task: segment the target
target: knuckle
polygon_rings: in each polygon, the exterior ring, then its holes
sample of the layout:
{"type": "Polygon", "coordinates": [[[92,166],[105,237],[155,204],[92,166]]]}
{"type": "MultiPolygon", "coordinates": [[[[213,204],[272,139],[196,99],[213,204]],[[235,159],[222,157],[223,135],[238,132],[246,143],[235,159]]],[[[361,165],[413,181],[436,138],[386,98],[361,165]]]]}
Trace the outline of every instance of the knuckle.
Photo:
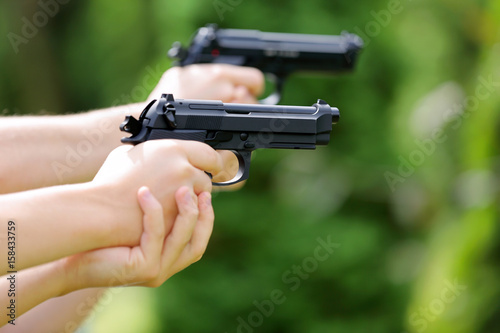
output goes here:
{"type": "Polygon", "coordinates": [[[248,70],[249,74],[254,76],[256,80],[262,80],[263,83],[264,81],[264,75],[262,71],[256,68],[252,67],[246,67],[248,70]]]}
{"type": "Polygon", "coordinates": [[[151,218],[156,219],[161,218],[163,215],[163,208],[160,202],[157,199],[148,203],[147,212],[147,214],[151,216],[151,218]]]}
{"type": "MultiPolygon", "coordinates": [[[[220,98],[221,98],[223,102],[232,102],[232,101],[234,97],[235,89],[233,83],[232,83],[228,81],[224,81],[218,85],[220,86],[219,90],[220,98]]],[[[220,78],[219,81],[223,78],[220,78]]]]}
{"type": "Polygon", "coordinates": [[[159,149],[161,153],[166,153],[170,154],[175,153],[181,153],[183,149],[182,148],[181,144],[176,140],[155,140],[159,143],[158,145],[158,149],[159,149]]]}
{"type": "Polygon", "coordinates": [[[134,260],[130,260],[124,268],[124,271],[127,272],[127,276],[131,281],[130,282],[137,281],[135,282],[146,281],[151,281],[157,279],[160,273],[160,267],[158,263],[146,262],[141,260],[135,259],[134,260]]]}
{"type": "Polygon", "coordinates": [[[143,143],[145,152],[148,156],[168,156],[172,154],[178,153],[181,149],[178,143],[174,140],[150,140],[143,143]]]}
{"type": "Polygon", "coordinates": [[[200,253],[202,254],[194,255],[193,259],[193,263],[200,261],[202,258],[204,253],[200,253]]]}
{"type": "MultiPolygon", "coordinates": [[[[125,266],[123,270],[123,273],[126,274],[127,278],[127,280],[131,279],[132,280],[137,280],[137,272],[141,272],[141,268],[137,261],[135,260],[131,261],[129,261],[125,266]]],[[[133,281],[126,281],[128,283],[133,281]]]]}
{"type": "Polygon", "coordinates": [[[218,173],[215,175],[211,175],[213,176],[212,180],[208,175],[204,174],[200,174],[198,178],[195,181],[194,187],[201,192],[207,191],[208,192],[212,192],[212,181],[215,182],[220,182],[219,178],[218,173]]]}
{"type": "Polygon", "coordinates": [[[256,79],[260,86],[264,86],[265,81],[265,77],[263,73],[259,70],[258,69],[254,69],[255,71],[256,79]]]}
{"type": "Polygon", "coordinates": [[[158,212],[154,216],[153,214],[149,214],[148,219],[149,217],[149,227],[148,225],[150,236],[150,241],[151,243],[160,244],[162,243],[165,237],[167,230],[166,228],[164,219],[162,214],[158,212]]]}
{"type": "Polygon", "coordinates": [[[219,80],[225,78],[225,67],[220,64],[216,64],[212,66],[212,75],[214,79],[215,80],[219,80]]]}
{"type": "Polygon", "coordinates": [[[196,204],[191,204],[186,207],[185,208],[184,213],[186,217],[187,218],[191,220],[197,220],[197,219],[199,215],[199,210],[196,204]]]}
{"type": "Polygon", "coordinates": [[[193,263],[194,262],[200,261],[206,251],[207,245],[206,243],[200,244],[192,244],[192,248],[191,250],[193,263]]]}
{"type": "Polygon", "coordinates": [[[150,265],[143,270],[142,277],[145,281],[152,281],[154,282],[158,277],[160,273],[160,269],[158,264],[152,264],[154,265],[150,265]]]}
{"type": "Polygon", "coordinates": [[[217,169],[221,169],[223,165],[222,158],[216,152],[216,151],[211,148],[206,150],[208,151],[207,152],[204,157],[205,157],[205,161],[214,168],[217,169]]]}
{"type": "Polygon", "coordinates": [[[191,179],[195,176],[196,172],[196,170],[187,162],[185,163],[179,164],[175,172],[177,177],[180,179],[191,179]]]}

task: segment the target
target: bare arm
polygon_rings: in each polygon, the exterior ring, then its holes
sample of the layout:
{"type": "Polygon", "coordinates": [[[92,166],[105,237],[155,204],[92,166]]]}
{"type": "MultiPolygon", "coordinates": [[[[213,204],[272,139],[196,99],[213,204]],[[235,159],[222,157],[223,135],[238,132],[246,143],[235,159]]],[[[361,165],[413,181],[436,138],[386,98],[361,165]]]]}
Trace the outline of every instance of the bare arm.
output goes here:
{"type": "MultiPolygon", "coordinates": [[[[179,187],[187,186],[196,194],[206,191],[211,191],[211,182],[204,170],[215,175],[222,171],[222,157],[206,144],[190,141],[162,140],[152,140],[134,147],[124,146],[114,149],[91,183],[64,185],[4,195],[0,196],[0,239],[3,245],[8,238],[7,224],[9,220],[16,222],[16,236],[18,241],[16,245],[16,268],[22,269],[91,249],[114,246],[133,246],[138,245],[142,229],[142,213],[136,198],[136,193],[141,186],[148,186],[164,207],[164,220],[171,223],[177,214],[174,194],[179,187]]],[[[7,271],[7,252],[3,250],[0,254],[0,271],[7,271]]]]}
{"type": "Polygon", "coordinates": [[[2,309],[10,309],[6,311],[10,316],[1,315],[0,319],[0,327],[8,323],[7,327],[16,328],[18,321],[17,317],[21,315],[30,309],[50,298],[60,296],[64,294],[66,286],[65,275],[61,265],[57,261],[43,265],[30,268],[14,274],[9,274],[0,278],[0,288],[2,291],[0,298],[0,305],[2,309]]]}
{"type": "MultiPolygon", "coordinates": [[[[92,179],[110,151],[120,144],[119,139],[122,135],[117,129],[126,114],[136,114],[143,109],[143,102],[136,105],[125,106],[76,115],[55,117],[23,117],[1,118],[0,123],[0,153],[3,157],[0,162],[0,193],[5,193],[37,188],[45,186],[86,181],[92,179]]],[[[182,68],[175,68],[166,72],[152,94],[148,99],[157,98],[160,93],[169,92],[180,98],[217,99],[227,102],[240,103],[257,103],[256,98],[262,90],[264,81],[261,73],[254,69],[223,65],[195,65],[182,68]]],[[[134,183],[127,188],[106,195],[111,211],[115,213],[109,221],[96,220],[97,229],[89,243],[97,243],[102,233],[107,244],[138,244],[141,226],[130,221],[137,217],[137,202],[130,202],[130,190],[139,187],[134,183]],[[124,220],[120,220],[116,213],[123,213],[124,220]],[[122,205],[116,206],[117,201],[122,205]]],[[[67,304],[79,304],[94,291],[86,290],[53,299],[32,310],[25,315],[30,325],[38,326],[37,320],[56,312],[60,315],[60,323],[71,322],[72,318],[78,323],[83,317],[74,318],[74,312],[68,310],[67,304]]],[[[151,184],[152,192],[160,199],[165,210],[163,215],[170,220],[177,209],[167,208],[172,205],[172,197],[164,187],[165,182],[158,179],[145,180],[141,185],[151,184]]],[[[33,201],[25,201],[20,197],[16,198],[16,210],[11,210],[0,216],[0,225],[10,219],[18,219],[18,209],[26,209],[27,202],[33,207],[36,201],[50,203],[44,191],[28,193],[33,201]]],[[[67,242],[66,247],[49,253],[49,257],[57,257],[64,253],[73,253],[67,247],[77,247],[81,249],[90,246],[84,242],[73,244],[73,240],[80,238],[78,229],[67,228],[66,232],[72,235],[71,242],[67,242]]],[[[74,188],[75,196],[66,200],[82,200],[77,191],[85,191],[85,186],[74,188]]],[[[12,202],[0,196],[0,213],[12,202]]],[[[224,151],[221,155],[225,162],[232,160],[234,166],[234,155],[224,151]]],[[[48,260],[41,258],[27,260],[25,266],[48,260]]],[[[79,212],[88,219],[90,213],[100,214],[97,209],[79,212]]],[[[0,239],[3,243],[6,236],[4,227],[0,231],[0,239]]],[[[54,195],[57,189],[49,189],[54,200],[59,200],[54,195]]],[[[122,171],[123,164],[118,162],[116,170],[122,171]]],[[[22,222],[34,224],[37,219],[35,214],[30,222],[22,222]]],[[[230,168],[223,173],[232,174],[234,167],[230,168]]],[[[46,247],[51,239],[41,240],[46,247]]],[[[95,195],[89,195],[88,200],[97,199],[95,195]]],[[[43,207],[37,207],[39,213],[45,212],[43,207]]],[[[28,238],[23,237],[25,244],[29,244],[28,238]]],[[[72,221],[73,214],[64,221],[72,221]]],[[[167,189],[178,188],[179,184],[167,189]]],[[[78,222],[73,226],[82,227],[78,222]]],[[[194,176],[180,172],[184,176],[194,176]]],[[[51,210],[46,206],[45,213],[51,210]]],[[[89,231],[83,230],[83,236],[89,231]]],[[[25,248],[24,253],[31,252],[25,248]]],[[[122,183],[127,179],[121,179],[122,183]]]]}
{"type": "Polygon", "coordinates": [[[52,332],[56,330],[73,331],[88,314],[96,301],[101,297],[105,289],[85,289],[126,285],[139,285],[155,287],[160,285],[171,276],[199,259],[205,250],[213,227],[214,216],[209,193],[204,192],[197,196],[187,186],[179,188],[175,195],[179,213],[173,224],[165,223],[160,203],[155,199],[147,188],[141,188],[138,193],[138,199],[144,212],[143,221],[144,226],[139,246],[106,248],[83,253],[24,270],[18,273],[0,277],[0,290],[11,291],[0,294],[0,306],[9,311],[10,316],[0,317],[0,326],[7,325],[3,328],[6,332],[13,327],[21,327],[21,332],[33,332],[35,326],[37,332],[52,332]],[[39,309],[28,310],[45,301],[39,309]],[[63,295],[67,296],[45,302],[46,300],[63,295]],[[58,320],[46,320],[49,314],[58,320]],[[47,322],[41,327],[38,320],[47,322]],[[85,288],[84,292],[72,292],[85,288]]]}
{"type": "MultiPolygon", "coordinates": [[[[105,246],[112,246],[119,234],[113,235],[113,230],[119,231],[114,220],[121,215],[120,210],[111,208],[117,204],[107,200],[104,189],[87,184],[66,185],[40,189],[0,196],[0,237],[2,245],[8,238],[6,234],[8,221],[12,220],[15,224],[15,268],[19,270],[64,257],[72,254],[105,246]]],[[[7,269],[7,260],[5,251],[1,251],[0,272],[4,273],[7,269]]],[[[140,225],[124,222],[124,226],[128,224],[128,228],[137,225],[134,231],[140,233],[140,225]]],[[[134,218],[139,220],[139,216],[131,216],[130,223],[134,218]]]]}
{"type": "Polygon", "coordinates": [[[90,289],[79,290],[64,296],[49,299],[28,311],[15,321],[15,326],[8,324],[0,328],[0,333],[7,333],[11,332],[20,333],[33,333],[35,327],[37,332],[43,333],[56,332],[64,332],[66,333],[73,332],[88,318],[92,316],[94,306],[107,291],[107,288],[88,288],[90,289]]]}
{"type": "Polygon", "coordinates": [[[3,157],[0,162],[0,193],[9,193],[47,186],[88,181],[93,177],[109,153],[120,144],[121,133],[118,129],[126,114],[137,113],[142,104],[135,104],[80,114],[63,116],[36,116],[4,117],[0,119],[0,153],[3,157]]]}
{"type": "MultiPolygon", "coordinates": [[[[110,152],[121,144],[119,139],[124,135],[119,130],[119,125],[124,119],[125,115],[133,114],[137,116],[145,106],[144,102],[90,112],[63,116],[40,116],[4,117],[0,119],[0,157],[0,193],[9,193],[54,185],[83,182],[91,180],[110,152]]],[[[195,65],[182,68],[173,68],[167,71],[148,99],[158,98],[161,93],[171,92],[178,98],[219,99],[225,102],[256,103],[256,97],[263,88],[263,76],[258,70],[227,65],[195,65]]]]}

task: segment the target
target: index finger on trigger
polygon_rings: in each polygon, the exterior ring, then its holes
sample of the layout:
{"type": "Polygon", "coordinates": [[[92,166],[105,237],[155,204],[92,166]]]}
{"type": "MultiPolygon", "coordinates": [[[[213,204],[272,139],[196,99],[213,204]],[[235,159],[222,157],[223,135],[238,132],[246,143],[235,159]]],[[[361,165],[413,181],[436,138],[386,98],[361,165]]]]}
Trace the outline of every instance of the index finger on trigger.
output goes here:
{"type": "Polygon", "coordinates": [[[217,183],[220,182],[225,182],[233,179],[236,175],[239,169],[239,162],[236,156],[233,152],[226,150],[217,150],[217,152],[220,156],[223,162],[223,168],[220,172],[216,174],[212,174],[213,178],[212,181],[217,183]]]}

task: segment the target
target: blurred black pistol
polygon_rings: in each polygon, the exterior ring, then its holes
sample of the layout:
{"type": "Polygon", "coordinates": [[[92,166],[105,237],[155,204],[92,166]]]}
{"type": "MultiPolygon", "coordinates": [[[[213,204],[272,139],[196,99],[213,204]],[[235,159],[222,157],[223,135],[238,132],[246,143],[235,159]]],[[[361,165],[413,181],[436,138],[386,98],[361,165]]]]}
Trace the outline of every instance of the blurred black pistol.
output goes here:
{"type": "Polygon", "coordinates": [[[328,72],[339,72],[352,70],[363,44],[361,38],[357,35],[344,32],[340,35],[321,35],[263,32],[256,30],[228,29],[219,29],[216,25],[212,24],[197,30],[188,48],[183,48],[180,42],[175,42],[168,52],[169,57],[177,60],[175,65],[184,66],[192,64],[211,63],[220,63],[254,67],[267,74],[276,86],[276,91],[261,102],[265,104],[277,104],[280,99],[284,82],[288,75],[297,71],[328,72]]]}

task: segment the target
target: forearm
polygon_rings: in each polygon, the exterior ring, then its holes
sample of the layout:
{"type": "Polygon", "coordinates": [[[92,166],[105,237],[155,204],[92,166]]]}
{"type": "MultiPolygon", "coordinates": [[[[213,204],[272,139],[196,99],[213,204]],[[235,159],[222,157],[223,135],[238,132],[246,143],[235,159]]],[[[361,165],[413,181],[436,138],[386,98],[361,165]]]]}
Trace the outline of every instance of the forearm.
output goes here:
{"type": "MultiPolygon", "coordinates": [[[[110,199],[109,195],[115,189],[104,187],[98,187],[89,182],[84,184],[64,185],[4,195],[0,195],[0,239],[3,245],[8,240],[7,224],[9,220],[14,221],[16,226],[15,235],[16,239],[15,260],[15,266],[18,270],[51,261],[77,253],[103,247],[121,245],[133,245],[138,244],[141,231],[141,224],[123,223],[128,227],[117,225],[130,219],[141,220],[141,215],[135,216],[141,210],[137,207],[131,207],[125,203],[135,199],[120,201],[110,199]]],[[[7,269],[7,249],[0,251],[0,271],[2,275],[7,269]]]]}
{"type": "MultiPolygon", "coordinates": [[[[50,299],[33,308],[24,314],[16,321],[15,333],[30,333],[35,331],[41,333],[47,333],[62,332],[67,333],[74,332],[82,323],[85,320],[93,314],[93,307],[107,290],[106,288],[88,288],[90,289],[79,290],[66,295],[50,299]]],[[[6,333],[11,331],[10,324],[0,328],[0,333],[6,333]]]]}
{"type": "Polygon", "coordinates": [[[60,184],[75,183],[90,180],[96,173],[108,154],[115,148],[120,145],[120,139],[123,135],[119,130],[119,125],[123,120],[125,115],[140,111],[142,104],[134,104],[74,115],[58,116],[37,116],[3,117],[0,121],[0,155],[3,159],[0,163],[0,193],[7,193],[60,184]]]}
{"type": "MultiPolygon", "coordinates": [[[[0,122],[0,157],[0,193],[7,193],[60,184],[75,183],[90,180],[103,162],[108,153],[120,144],[120,139],[123,135],[118,128],[125,115],[133,114],[137,117],[146,103],[136,103],[77,115],[36,117],[1,117],[0,122]]],[[[166,72],[148,99],[158,98],[161,93],[171,92],[178,98],[214,99],[235,103],[257,103],[255,98],[263,89],[264,79],[261,72],[253,68],[219,64],[201,64],[182,67],[174,67],[166,72]]]]}
{"type": "Polygon", "coordinates": [[[0,326],[7,324],[10,320],[9,326],[18,324],[17,318],[28,310],[50,298],[59,296],[65,293],[67,287],[62,268],[57,262],[54,262],[21,271],[16,274],[11,274],[0,277],[0,307],[11,316],[6,316],[4,312],[0,317],[0,326]]]}

